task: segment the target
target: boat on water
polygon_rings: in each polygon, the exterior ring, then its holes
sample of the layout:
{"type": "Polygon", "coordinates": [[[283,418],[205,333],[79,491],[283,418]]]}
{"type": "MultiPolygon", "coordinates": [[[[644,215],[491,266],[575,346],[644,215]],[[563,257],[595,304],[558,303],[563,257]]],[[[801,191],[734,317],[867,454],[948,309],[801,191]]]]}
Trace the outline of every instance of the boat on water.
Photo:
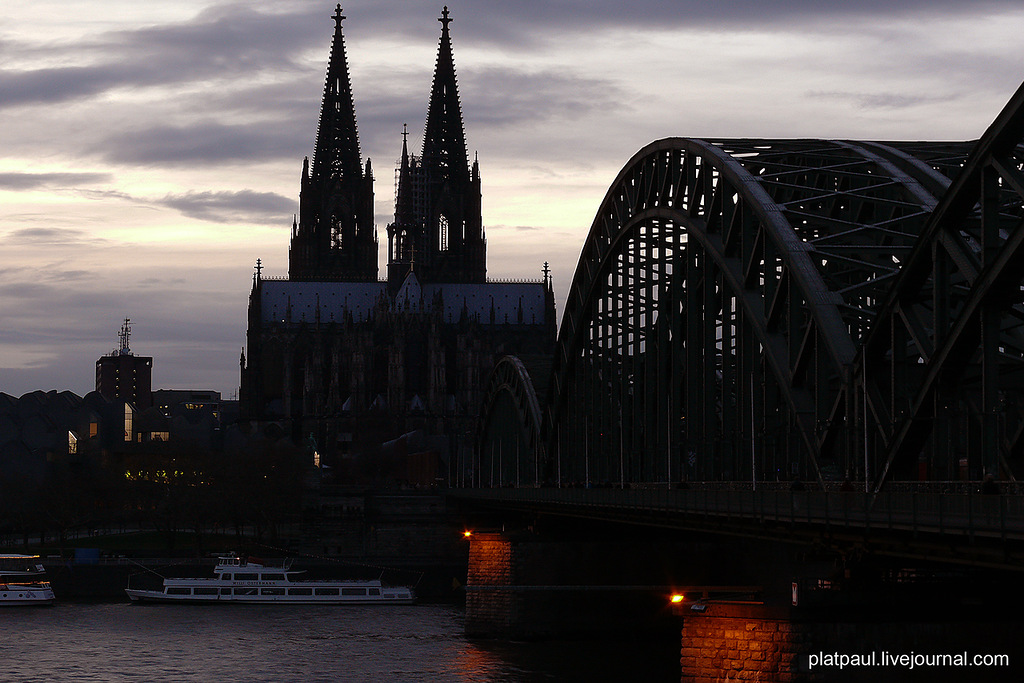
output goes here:
{"type": "Polygon", "coordinates": [[[38,555],[0,554],[0,606],[40,606],[53,604],[55,597],[49,582],[45,578],[45,570],[38,555]]]}
{"type": "Polygon", "coordinates": [[[275,566],[248,558],[227,556],[219,558],[214,570],[214,578],[164,578],[162,590],[125,589],[128,597],[135,602],[278,604],[412,604],[416,599],[411,587],[383,586],[380,580],[317,580],[299,578],[305,571],[291,569],[291,560],[275,566]]]}

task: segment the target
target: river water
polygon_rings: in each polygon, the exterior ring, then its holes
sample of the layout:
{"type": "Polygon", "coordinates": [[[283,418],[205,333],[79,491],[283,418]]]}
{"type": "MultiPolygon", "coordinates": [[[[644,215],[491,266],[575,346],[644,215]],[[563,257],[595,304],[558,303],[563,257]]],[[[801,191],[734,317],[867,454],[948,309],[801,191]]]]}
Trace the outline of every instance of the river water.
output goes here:
{"type": "Polygon", "coordinates": [[[404,682],[492,682],[499,683],[583,681],[679,681],[678,642],[565,641],[530,643],[468,640],[463,634],[463,610],[449,605],[313,607],[255,606],[205,606],[66,603],[47,608],[7,608],[0,611],[0,680],[14,682],[102,681],[175,682],[404,682]]]}

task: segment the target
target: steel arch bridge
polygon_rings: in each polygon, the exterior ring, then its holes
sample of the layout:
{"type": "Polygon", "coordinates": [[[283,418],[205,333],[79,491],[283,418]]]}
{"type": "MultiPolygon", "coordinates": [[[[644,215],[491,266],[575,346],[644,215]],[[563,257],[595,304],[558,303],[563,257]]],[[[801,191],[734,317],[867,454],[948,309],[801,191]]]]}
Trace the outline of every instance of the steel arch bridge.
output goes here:
{"type": "Polygon", "coordinates": [[[500,363],[488,394],[478,465],[497,448],[504,454],[496,485],[640,485],[686,481],[725,481],[856,480],[873,490],[893,481],[979,479],[987,472],[1008,480],[1022,470],[1024,445],[1024,208],[1024,85],[977,143],[895,143],[824,140],[662,139],[642,148],[620,171],[602,202],[582,250],[559,331],[548,394],[536,403],[543,415],[538,426],[528,376],[500,363]]]}

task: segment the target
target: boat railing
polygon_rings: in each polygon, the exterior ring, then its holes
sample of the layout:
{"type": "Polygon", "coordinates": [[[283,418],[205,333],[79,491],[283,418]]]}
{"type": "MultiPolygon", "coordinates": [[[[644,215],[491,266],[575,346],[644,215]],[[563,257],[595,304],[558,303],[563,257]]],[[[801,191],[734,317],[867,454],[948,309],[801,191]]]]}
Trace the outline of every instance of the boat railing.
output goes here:
{"type": "Polygon", "coordinates": [[[0,583],[0,590],[9,590],[15,587],[22,589],[49,589],[51,584],[47,581],[5,581],[0,583]]]}
{"type": "Polygon", "coordinates": [[[261,558],[248,557],[244,558],[240,557],[218,557],[216,568],[245,569],[251,569],[287,570],[291,567],[292,559],[282,559],[268,560],[261,558]]]}
{"type": "MultiPolygon", "coordinates": [[[[158,557],[101,556],[97,558],[89,558],[83,561],[72,556],[54,556],[45,556],[43,560],[43,566],[58,567],[80,564],[117,566],[122,565],[139,565],[159,567],[164,567],[176,565],[215,566],[221,562],[216,558],[158,557]]],[[[260,560],[265,568],[272,569],[278,569],[289,566],[292,560],[260,560]]]]}

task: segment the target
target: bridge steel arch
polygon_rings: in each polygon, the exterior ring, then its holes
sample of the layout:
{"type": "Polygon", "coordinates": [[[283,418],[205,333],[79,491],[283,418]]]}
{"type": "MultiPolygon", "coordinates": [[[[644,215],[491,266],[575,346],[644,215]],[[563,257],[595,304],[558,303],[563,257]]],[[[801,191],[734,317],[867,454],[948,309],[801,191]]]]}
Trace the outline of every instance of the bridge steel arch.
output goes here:
{"type": "Polygon", "coordinates": [[[964,143],[902,145],[813,140],[707,140],[668,138],[644,147],[627,163],[608,190],[582,250],[559,333],[549,395],[545,411],[546,477],[561,484],[626,485],[701,480],[787,481],[793,477],[823,479],[866,476],[877,469],[863,458],[866,428],[856,381],[860,344],[876,322],[877,312],[949,181],[945,172],[961,167],[970,147],[964,143]]]}

